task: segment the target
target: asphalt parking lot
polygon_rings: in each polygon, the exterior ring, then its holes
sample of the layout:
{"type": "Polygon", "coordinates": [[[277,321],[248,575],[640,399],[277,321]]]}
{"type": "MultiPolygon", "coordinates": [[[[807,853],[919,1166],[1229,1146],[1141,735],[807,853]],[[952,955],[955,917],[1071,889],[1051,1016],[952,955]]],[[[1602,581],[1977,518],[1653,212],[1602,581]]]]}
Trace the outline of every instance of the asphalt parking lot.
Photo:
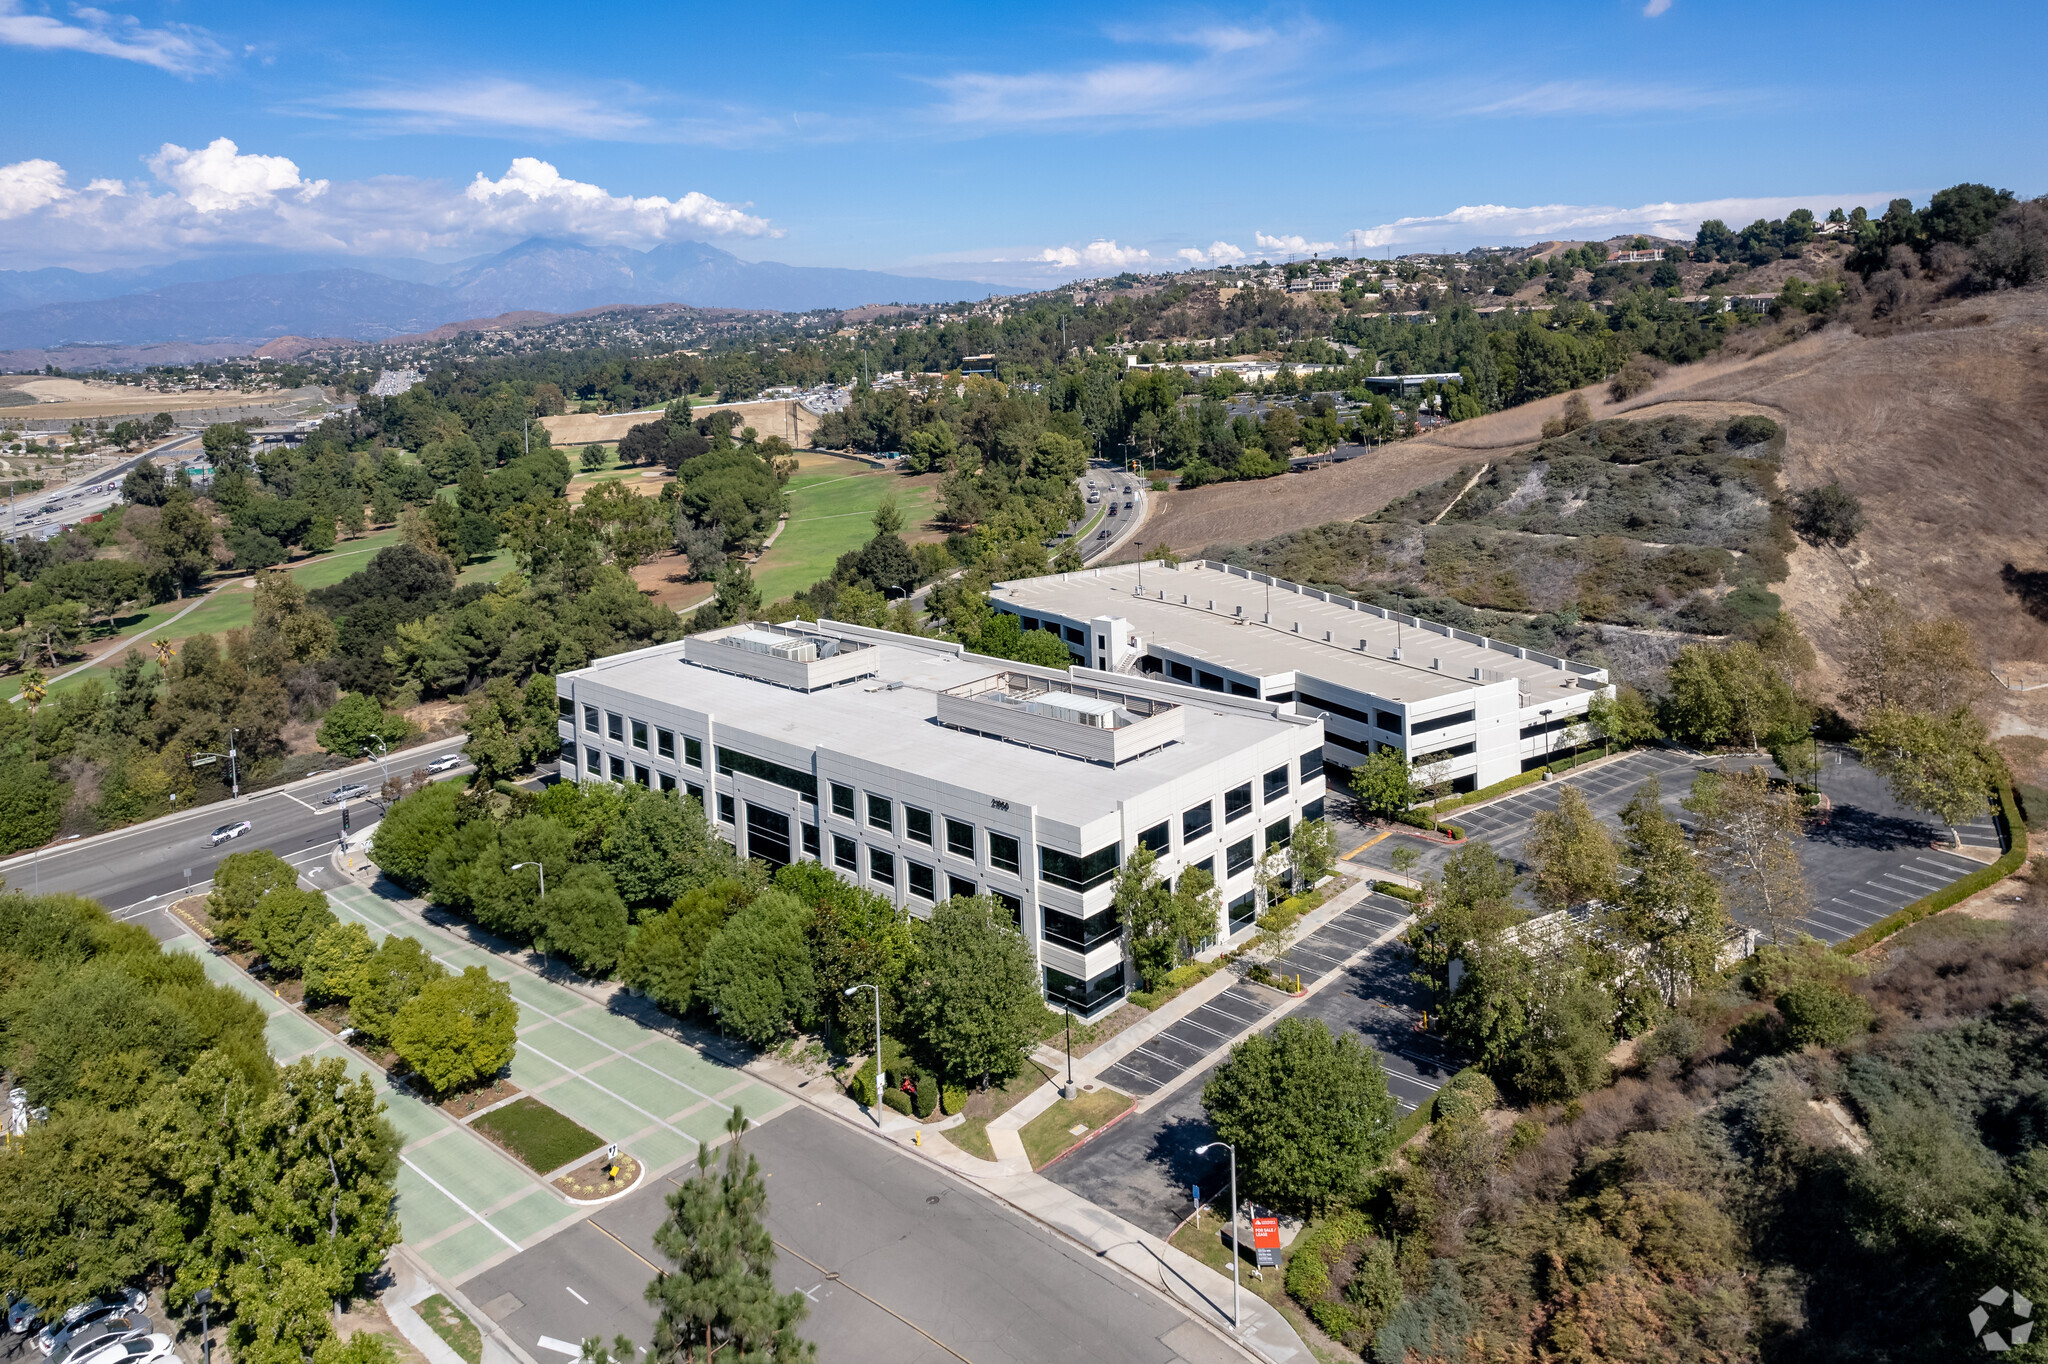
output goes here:
{"type": "MultiPolygon", "coordinates": [[[[810,1304],[801,1335],[817,1344],[819,1360],[938,1364],[1087,1359],[1147,1364],[1223,1362],[1237,1357],[1203,1328],[1093,1255],[929,1163],[914,1160],[807,1107],[799,1106],[743,1139],[767,1176],[769,1228],[777,1244],[776,1287],[801,1292],[810,1304]]],[[[661,1258],[653,1242],[675,1182],[660,1177],[464,1283],[464,1294],[539,1360],[575,1356],[581,1339],[624,1332],[636,1340],[650,1340],[655,1314],[643,1296],[661,1258]]]]}
{"type": "MultiPolygon", "coordinates": [[[[1227,1156],[1196,1157],[1195,1149],[1213,1138],[1201,1106],[1201,1090],[1215,1066],[1183,1067],[1162,1084],[1150,1070],[1138,1081],[1128,1081],[1119,1066],[1102,1073],[1110,1083],[1162,1098],[1043,1171],[1046,1177],[1155,1234],[1168,1235],[1193,1211],[1192,1185],[1201,1184],[1205,1204],[1227,1196],[1227,1156]]],[[[1426,1102],[1462,1063],[1418,1028],[1425,995],[1409,978],[1408,953],[1396,938],[1360,959],[1291,1011],[1290,1017],[1322,1020],[1335,1032],[1357,1035],[1377,1052],[1400,1111],[1407,1114],[1426,1102]]],[[[1352,911],[1367,910],[1370,917],[1346,915],[1335,923],[1353,933],[1361,923],[1398,923],[1409,907],[1389,897],[1373,896],[1352,911]]],[[[1269,1016],[1283,1001],[1276,993],[1238,984],[1219,998],[1228,1000],[1242,992],[1273,1001],[1261,1016],[1269,1016]]],[[[1330,974],[1334,967],[1303,967],[1305,983],[1330,974]]],[[[1335,941],[1320,932],[1304,940],[1328,945],[1335,941]]]]}
{"type": "MultiPolygon", "coordinates": [[[[1982,862],[1946,850],[1950,833],[1892,799],[1883,780],[1860,763],[1851,749],[1823,746],[1821,788],[1833,807],[1827,821],[1810,823],[1798,852],[1815,908],[1800,924],[1802,930],[1830,943],[1845,939],[1903,906],[1981,868],[1982,862]]],[[[1648,778],[1659,780],[1664,808],[1690,830],[1693,818],[1681,805],[1697,772],[1717,765],[1729,771],[1761,763],[1780,776],[1768,757],[1737,755],[1709,758],[1674,749],[1646,749],[1550,783],[1542,783],[1478,807],[1451,812],[1444,818],[1529,871],[1520,854],[1537,814],[1556,808],[1559,786],[1572,785],[1585,793],[1595,814],[1617,827],[1621,811],[1648,778]]],[[[1397,833],[1376,842],[1353,859],[1353,864],[1388,869],[1394,850],[1406,846],[1418,852],[1414,875],[1439,868],[1454,848],[1397,833]]],[[[1959,831],[1963,845],[1996,852],[2003,847],[1998,826],[1988,814],[1959,831]]],[[[1339,829],[1340,837],[1372,834],[1353,822],[1339,829]]]]}

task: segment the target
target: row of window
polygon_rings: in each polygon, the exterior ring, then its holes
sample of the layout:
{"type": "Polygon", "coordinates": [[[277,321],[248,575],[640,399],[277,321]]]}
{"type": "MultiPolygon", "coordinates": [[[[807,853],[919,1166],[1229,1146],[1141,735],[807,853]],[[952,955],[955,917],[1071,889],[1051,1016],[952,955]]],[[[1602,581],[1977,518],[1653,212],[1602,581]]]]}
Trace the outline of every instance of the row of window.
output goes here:
{"type": "MultiPolygon", "coordinates": [[[[654,753],[673,762],[678,752],[677,735],[668,729],[656,727],[651,729],[647,722],[600,709],[596,704],[582,705],[582,729],[591,734],[602,733],[613,742],[626,743],[641,751],[649,751],[651,733],[654,753]]],[[[701,770],[703,763],[701,740],[684,735],[680,741],[684,764],[701,770]]],[[[575,705],[568,697],[557,697],[561,717],[574,719],[575,705]]]]}
{"type": "MultiPolygon", "coordinates": [[[[938,820],[931,811],[903,803],[902,838],[934,848],[939,824],[943,823],[947,852],[967,860],[975,860],[977,829],[973,823],[948,817],[938,820]]],[[[896,800],[875,792],[858,792],[850,785],[830,782],[831,813],[850,822],[864,822],[869,827],[896,835],[896,800]]],[[[1021,874],[1021,843],[1016,837],[991,829],[986,831],[990,866],[1014,874],[1021,874]]]]}

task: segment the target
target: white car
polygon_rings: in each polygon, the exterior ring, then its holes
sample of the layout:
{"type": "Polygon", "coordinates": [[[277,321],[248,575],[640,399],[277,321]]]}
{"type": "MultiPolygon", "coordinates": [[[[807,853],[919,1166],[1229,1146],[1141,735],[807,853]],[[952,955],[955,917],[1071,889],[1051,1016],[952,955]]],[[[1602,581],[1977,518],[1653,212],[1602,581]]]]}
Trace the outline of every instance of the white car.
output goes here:
{"type": "Polygon", "coordinates": [[[425,770],[431,774],[437,774],[449,771],[458,766],[462,765],[465,760],[460,753],[451,753],[438,758],[427,764],[425,770]]]}
{"type": "Polygon", "coordinates": [[[221,826],[211,833],[211,843],[216,846],[242,836],[251,830],[252,824],[246,819],[221,826]]]}
{"type": "Polygon", "coordinates": [[[371,788],[361,783],[349,783],[331,790],[323,799],[324,804],[337,804],[352,799],[360,798],[369,794],[371,788]]]}
{"type": "Polygon", "coordinates": [[[170,1356],[172,1343],[170,1335],[154,1332],[109,1335],[81,1345],[65,1356],[61,1364],[147,1364],[170,1356]]]}

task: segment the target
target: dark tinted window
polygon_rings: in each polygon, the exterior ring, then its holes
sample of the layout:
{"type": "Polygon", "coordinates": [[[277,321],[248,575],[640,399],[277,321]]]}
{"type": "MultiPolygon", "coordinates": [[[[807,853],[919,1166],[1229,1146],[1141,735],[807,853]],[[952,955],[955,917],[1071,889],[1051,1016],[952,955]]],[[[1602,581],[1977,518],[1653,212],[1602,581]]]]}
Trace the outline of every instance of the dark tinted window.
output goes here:
{"type": "Polygon", "coordinates": [[[820,833],[816,825],[804,824],[801,828],[801,843],[803,854],[816,859],[820,856],[820,833]]]}
{"type": "Polygon", "coordinates": [[[1170,821],[1162,821],[1157,824],[1141,832],[1138,838],[1139,846],[1149,849],[1156,855],[1164,855],[1170,851],[1170,821]]]}
{"type": "Polygon", "coordinates": [[[643,721],[635,719],[631,723],[631,742],[633,747],[643,750],[648,749],[648,725],[643,721]]]}
{"type": "Polygon", "coordinates": [[[701,770],[703,764],[701,740],[691,737],[684,737],[684,754],[686,764],[690,766],[701,770]]]}
{"type": "Polygon", "coordinates": [[[959,898],[971,898],[977,893],[977,887],[974,881],[955,876],[948,876],[948,892],[950,897],[959,898]]]}
{"type": "Polygon", "coordinates": [[[1265,802],[1270,802],[1285,796],[1289,789],[1289,772],[1287,767],[1282,766],[1265,774],[1263,785],[1265,802]]]}
{"type": "Polygon", "coordinates": [[[1041,907],[1044,940],[1078,951],[1085,951],[1116,940],[1122,931],[1114,908],[1107,908],[1085,919],[1056,910],[1041,907]]]}
{"type": "Polygon", "coordinates": [[[948,852],[964,858],[972,859],[975,854],[974,828],[972,824],[947,818],[946,823],[948,852]]]}
{"type": "Polygon", "coordinates": [[[1183,812],[1183,842],[1192,841],[1207,834],[1213,826],[1213,802],[1206,801],[1183,812]]]}
{"type": "Polygon", "coordinates": [[[850,871],[857,871],[857,844],[854,839],[843,835],[834,834],[833,838],[834,850],[834,862],[837,867],[850,871]]]}
{"type": "Polygon", "coordinates": [[[817,793],[815,776],[811,773],[721,746],[717,750],[718,770],[724,774],[740,773],[796,791],[806,799],[815,802],[817,793]]]}
{"type": "Polygon", "coordinates": [[[1227,792],[1225,796],[1224,807],[1225,822],[1229,823],[1250,813],[1252,806],[1251,784],[1247,782],[1227,792]]]}
{"type": "Polygon", "coordinates": [[[1020,845],[1017,838],[991,830],[988,835],[989,855],[990,864],[998,869],[1013,873],[1020,873],[1020,845]]]}
{"type": "Polygon", "coordinates": [[[933,842],[932,816],[929,811],[913,807],[906,806],[904,812],[905,834],[908,839],[930,846],[933,842]]]}
{"type": "Polygon", "coordinates": [[[1269,825],[1265,832],[1265,842],[1268,849],[1278,846],[1285,846],[1289,841],[1290,836],[1289,821],[1283,817],[1269,825]]]}
{"type": "Polygon", "coordinates": [[[849,820],[856,818],[854,789],[849,786],[833,783],[831,787],[832,809],[834,814],[849,820]]]}
{"type": "Polygon", "coordinates": [[[1379,728],[1397,734],[1403,732],[1402,718],[1399,714],[1384,710],[1374,710],[1374,721],[1379,728]]]}
{"type": "Polygon", "coordinates": [[[1308,782],[1321,775],[1323,766],[1323,756],[1321,747],[1313,751],[1302,754],[1300,761],[1299,776],[1301,781],[1308,782]]]}
{"type": "Polygon", "coordinates": [[[1119,849],[1113,843],[1085,856],[1077,856],[1054,849],[1040,847],[1040,871],[1046,880],[1069,889],[1084,891],[1105,883],[1113,877],[1119,864],[1119,849]]]}
{"type": "Polygon", "coordinates": [[[1412,723],[1410,730],[1411,737],[1474,721],[1475,712],[1469,709],[1412,723]]]}
{"type": "Polygon", "coordinates": [[[676,755],[675,750],[674,735],[671,731],[657,728],[656,733],[656,749],[658,756],[673,760],[676,755]]]}
{"type": "Polygon", "coordinates": [[[895,859],[892,853],[877,849],[869,848],[869,871],[871,879],[891,886],[895,885],[895,859]]]}
{"type": "Polygon", "coordinates": [[[1226,875],[1233,876],[1242,872],[1251,866],[1253,858],[1252,839],[1246,838],[1230,846],[1226,852],[1226,875]]]}
{"type": "Polygon", "coordinates": [[[728,794],[720,794],[717,799],[718,811],[719,820],[729,823],[734,822],[734,798],[728,794]]]}
{"type": "Polygon", "coordinates": [[[934,868],[914,862],[906,862],[909,888],[912,895],[928,900],[936,900],[934,868]]]}
{"type": "Polygon", "coordinates": [[[887,831],[893,831],[893,805],[889,798],[870,793],[867,797],[867,822],[872,827],[887,831]]]}

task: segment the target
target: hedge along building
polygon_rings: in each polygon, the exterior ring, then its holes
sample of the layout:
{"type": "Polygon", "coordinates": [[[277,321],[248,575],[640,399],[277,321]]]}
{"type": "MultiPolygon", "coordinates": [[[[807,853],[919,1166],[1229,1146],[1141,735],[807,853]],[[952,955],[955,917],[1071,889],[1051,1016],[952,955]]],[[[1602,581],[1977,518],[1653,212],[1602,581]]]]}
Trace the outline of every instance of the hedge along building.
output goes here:
{"type": "Polygon", "coordinates": [[[923,917],[939,899],[985,893],[1007,905],[1035,950],[1048,1000],[1089,1017],[1112,1005],[1128,988],[1125,946],[1110,902],[1116,870],[1141,844],[1155,852],[1162,877],[1203,866],[1219,885],[1219,941],[1252,930],[1255,863],[1301,821],[1323,815],[1323,725],[1281,704],[1079,668],[1065,673],[967,653],[957,644],[826,622],[732,627],[609,658],[557,677],[562,777],[637,783],[698,798],[720,832],[744,854],[774,865],[813,858],[923,917]]]}
{"type": "Polygon", "coordinates": [[[1064,639],[1077,661],[1114,674],[1155,675],[1215,692],[1283,703],[1296,713],[1324,720],[1327,761],[1347,769],[1381,747],[1401,748],[1416,765],[1442,764],[1440,775],[1457,791],[1473,791],[1544,763],[1584,719],[1592,697],[1611,692],[1607,672],[1237,567],[1204,560],[1177,565],[1133,564],[999,583],[991,593],[994,607],[1017,616],[1022,628],[1052,631],[1064,639]]]}

